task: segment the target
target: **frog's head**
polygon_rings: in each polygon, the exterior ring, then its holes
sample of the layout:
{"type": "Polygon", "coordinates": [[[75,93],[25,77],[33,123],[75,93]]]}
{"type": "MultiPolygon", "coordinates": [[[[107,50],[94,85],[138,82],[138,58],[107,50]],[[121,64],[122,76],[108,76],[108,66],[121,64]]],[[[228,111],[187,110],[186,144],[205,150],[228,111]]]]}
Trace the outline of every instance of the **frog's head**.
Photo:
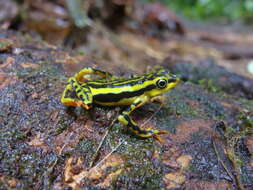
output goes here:
{"type": "Polygon", "coordinates": [[[172,74],[168,72],[163,69],[162,69],[155,73],[154,74],[154,80],[153,78],[152,82],[155,86],[155,88],[148,92],[148,95],[151,97],[157,96],[170,90],[174,88],[181,80],[180,78],[175,75],[172,74]]]}

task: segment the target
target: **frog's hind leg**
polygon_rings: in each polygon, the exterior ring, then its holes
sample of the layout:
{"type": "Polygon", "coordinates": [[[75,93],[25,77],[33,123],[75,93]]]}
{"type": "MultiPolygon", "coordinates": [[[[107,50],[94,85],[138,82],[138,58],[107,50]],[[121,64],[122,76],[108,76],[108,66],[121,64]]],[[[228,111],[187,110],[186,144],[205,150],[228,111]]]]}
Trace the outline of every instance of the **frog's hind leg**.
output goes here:
{"type": "Polygon", "coordinates": [[[90,109],[92,102],[92,96],[89,88],[84,87],[79,84],[78,83],[74,77],[70,77],[72,78],[69,78],[68,83],[63,93],[61,98],[61,102],[65,105],[70,106],[81,106],[85,108],[86,109],[90,109]]]}
{"type": "Polygon", "coordinates": [[[86,67],[84,68],[74,76],[76,80],[80,83],[84,83],[84,81],[89,80],[90,80],[90,77],[88,75],[92,74],[97,75],[103,78],[104,79],[110,79],[114,76],[111,73],[99,70],[89,67],[86,67]]]}
{"type": "Polygon", "coordinates": [[[74,98],[75,94],[75,90],[73,88],[71,83],[70,83],[73,79],[74,78],[70,78],[68,81],[68,83],[61,97],[61,101],[64,105],[71,106],[80,106],[84,103],[82,101],[77,99],[78,98],[74,98]]]}
{"type": "Polygon", "coordinates": [[[145,96],[144,96],[137,99],[136,100],[129,108],[120,115],[118,117],[119,122],[124,125],[132,131],[138,136],[142,137],[143,138],[148,138],[153,137],[158,140],[161,141],[162,141],[160,137],[156,135],[162,134],[166,134],[168,132],[164,130],[158,131],[160,130],[146,129],[141,129],[129,116],[133,110],[134,111],[137,108],[149,101],[149,98],[145,96]]]}

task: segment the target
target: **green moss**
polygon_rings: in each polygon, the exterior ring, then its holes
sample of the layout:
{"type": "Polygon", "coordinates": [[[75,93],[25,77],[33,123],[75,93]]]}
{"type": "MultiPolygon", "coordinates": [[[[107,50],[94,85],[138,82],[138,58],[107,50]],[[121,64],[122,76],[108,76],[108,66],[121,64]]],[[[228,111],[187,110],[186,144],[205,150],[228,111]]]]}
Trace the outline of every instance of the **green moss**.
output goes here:
{"type": "Polygon", "coordinates": [[[106,142],[108,147],[116,147],[118,144],[118,139],[122,139],[126,138],[126,134],[125,136],[124,131],[125,128],[120,124],[116,124],[112,126],[111,129],[107,129],[107,130],[111,130],[110,131],[107,137],[107,141],[106,142]]]}
{"type": "Polygon", "coordinates": [[[63,124],[59,124],[57,127],[56,132],[58,134],[62,133],[64,130],[68,128],[68,125],[63,124]]]}
{"type": "Polygon", "coordinates": [[[170,108],[170,109],[175,111],[176,109],[176,116],[182,116],[188,118],[195,118],[212,119],[219,120],[225,118],[226,113],[222,106],[220,104],[218,98],[217,100],[212,97],[196,87],[188,84],[182,88],[172,91],[168,94],[168,101],[166,105],[166,107],[170,108]]]}
{"type": "Polygon", "coordinates": [[[242,184],[247,182],[248,183],[253,183],[252,179],[250,179],[249,168],[245,166],[250,162],[250,156],[248,151],[247,148],[243,142],[244,138],[248,136],[253,134],[253,129],[252,125],[253,121],[253,113],[249,112],[243,112],[238,114],[239,115],[235,117],[237,121],[237,125],[235,126],[225,125],[225,134],[224,134],[226,141],[227,147],[226,145],[226,150],[228,157],[231,161],[235,170],[236,174],[236,179],[239,186],[243,186],[242,184]]]}
{"type": "Polygon", "coordinates": [[[243,112],[236,116],[237,123],[239,127],[235,128],[233,128],[230,126],[226,126],[226,128],[225,135],[228,141],[230,141],[234,142],[234,138],[236,139],[245,137],[249,135],[253,134],[253,113],[249,112],[243,112]]]}
{"type": "Polygon", "coordinates": [[[151,156],[154,151],[161,152],[160,148],[154,144],[152,140],[147,140],[141,141],[138,139],[131,138],[130,142],[121,148],[120,153],[125,160],[124,166],[125,168],[123,172],[118,179],[114,180],[113,186],[118,188],[123,187],[127,184],[127,188],[148,189],[159,189],[163,186],[162,175],[163,175],[162,168],[158,161],[157,165],[153,163],[151,156]]]}
{"type": "Polygon", "coordinates": [[[95,153],[95,151],[98,145],[96,139],[82,139],[76,146],[74,151],[76,155],[77,154],[78,154],[85,158],[85,159],[88,164],[91,160],[91,159],[95,153]]]}
{"type": "Polygon", "coordinates": [[[195,117],[199,115],[199,109],[198,107],[194,107],[194,108],[188,103],[186,98],[185,97],[181,92],[180,90],[178,91],[174,91],[176,90],[169,92],[167,96],[168,100],[166,103],[166,107],[169,108],[166,110],[169,115],[169,112],[173,113],[174,112],[176,116],[177,116],[195,117]]]}
{"type": "Polygon", "coordinates": [[[9,48],[10,44],[8,41],[1,41],[0,44],[0,51],[1,51],[5,50],[9,48]]]}
{"type": "MultiPolygon", "coordinates": [[[[235,1],[227,0],[179,0],[175,1],[167,0],[158,0],[162,3],[182,14],[187,17],[192,19],[199,20],[215,20],[215,21],[219,20],[224,22],[225,21],[234,21],[238,20],[238,19],[246,22],[251,20],[252,18],[253,4],[252,0],[235,1]]],[[[155,0],[142,0],[145,2],[158,2],[155,0]]]]}
{"type": "Polygon", "coordinates": [[[157,168],[153,166],[148,163],[146,165],[145,163],[141,165],[136,165],[129,167],[128,168],[128,172],[126,169],[117,180],[113,182],[113,187],[118,188],[123,187],[131,189],[160,189],[163,187],[162,174],[163,173],[159,172],[160,168],[157,168]]]}
{"type": "Polygon", "coordinates": [[[201,79],[203,80],[199,80],[198,82],[200,86],[201,87],[208,90],[210,92],[217,93],[215,92],[220,92],[222,91],[220,87],[216,85],[216,82],[211,79],[207,80],[208,79],[201,79]]]}

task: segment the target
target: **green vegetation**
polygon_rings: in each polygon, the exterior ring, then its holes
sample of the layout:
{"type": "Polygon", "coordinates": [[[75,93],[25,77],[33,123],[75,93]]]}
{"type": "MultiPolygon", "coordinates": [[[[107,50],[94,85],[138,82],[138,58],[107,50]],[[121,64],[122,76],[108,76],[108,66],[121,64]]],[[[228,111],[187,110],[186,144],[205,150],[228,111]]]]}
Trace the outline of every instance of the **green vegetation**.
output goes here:
{"type": "MultiPolygon", "coordinates": [[[[162,3],[175,10],[185,16],[192,19],[201,20],[221,20],[225,22],[232,21],[240,20],[244,22],[250,22],[251,19],[252,21],[253,15],[253,1],[251,0],[179,0],[175,1],[171,0],[160,0],[158,1],[162,3]]],[[[146,2],[157,2],[157,0],[143,0],[146,2]]]]}

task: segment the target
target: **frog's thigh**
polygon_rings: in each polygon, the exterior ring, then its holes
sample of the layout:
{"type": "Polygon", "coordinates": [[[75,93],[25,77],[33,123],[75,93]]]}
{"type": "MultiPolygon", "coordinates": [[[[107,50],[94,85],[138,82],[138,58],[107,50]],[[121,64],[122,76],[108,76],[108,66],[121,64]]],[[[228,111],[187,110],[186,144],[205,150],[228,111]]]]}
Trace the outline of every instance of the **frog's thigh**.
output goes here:
{"type": "Polygon", "coordinates": [[[88,86],[79,86],[76,90],[76,94],[78,97],[83,103],[83,105],[81,105],[87,109],[89,109],[90,108],[92,103],[93,103],[93,97],[91,92],[88,86]],[[85,105],[87,106],[84,106],[85,105]]]}
{"type": "Polygon", "coordinates": [[[76,86],[77,84],[76,85],[76,81],[72,76],[68,81],[68,83],[62,95],[61,100],[62,104],[66,105],[67,106],[81,106],[85,108],[85,109],[89,109],[91,107],[89,103],[89,105],[85,103],[85,102],[80,99],[80,100],[75,98],[71,98],[71,95],[74,91],[74,94],[76,90],[75,88],[80,86],[76,86]]]}
{"type": "Polygon", "coordinates": [[[73,98],[69,97],[69,95],[73,92],[72,85],[70,84],[68,84],[64,90],[64,91],[62,95],[61,100],[62,104],[69,106],[81,106],[83,104],[81,100],[77,100],[73,98]]]}

